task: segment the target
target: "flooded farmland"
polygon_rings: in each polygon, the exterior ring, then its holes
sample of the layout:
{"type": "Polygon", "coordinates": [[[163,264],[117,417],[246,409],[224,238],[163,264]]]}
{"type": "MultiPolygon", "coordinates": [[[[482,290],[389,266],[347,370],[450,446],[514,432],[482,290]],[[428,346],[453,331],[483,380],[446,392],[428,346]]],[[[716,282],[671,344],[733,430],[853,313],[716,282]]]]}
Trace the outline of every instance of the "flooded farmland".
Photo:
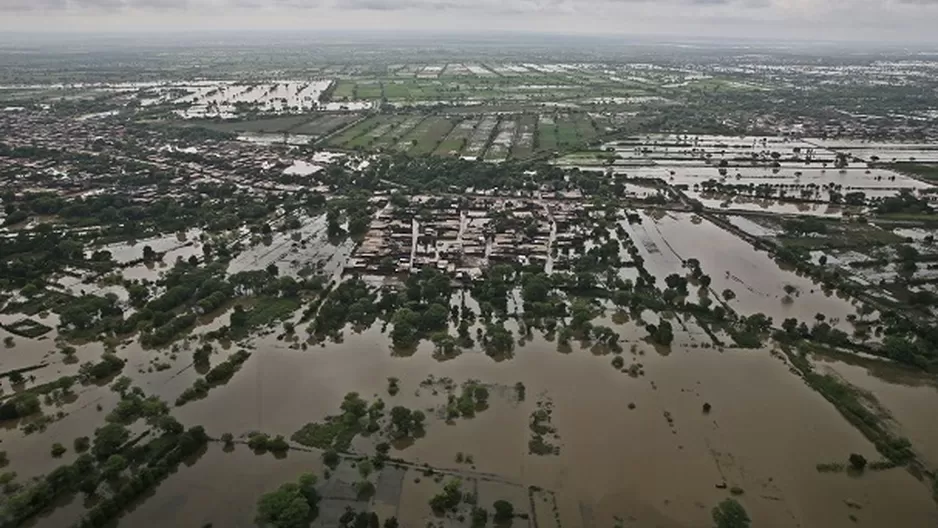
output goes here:
{"type": "Polygon", "coordinates": [[[938,527],[938,318],[936,60],[898,48],[882,53],[849,46],[841,57],[824,56],[829,45],[764,49],[765,45],[579,43],[572,36],[559,54],[550,39],[445,37],[401,41],[372,32],[320,41],[280,35],[261,46],[208,34],[204,47],[129,46],[101,54],[90,41],[65,54],[54,45],[0,48],[0,183],[0,527],[525,528],[938,527]]]}
{"type": "MultiPolygon", "coordinates": [[[[938,520],[938,513],[926,489],[900,468],[857,477],[817,473],[816,464],[844,459],[846,453],[857,452],[875,460],[875,449],[821,398],[790,373],[785,362],[764,351],[725,351],[678,348],[665,357],[644,346],[643,355],[630,358],[643,364],[647,374],[635,379],[609,367],[608,358],[583,350],[560,355],[553,344],[538,339],[517,350],[512,360],[496,363],[483,354],[468,351],[455,360],[439,363],[423,350],[408,358],[395,357],[373,331],[346,337],[346,343],[302,351],[287,349],[275,340],[259,339],[251,359],[234,380],[207,399],[181,407],[176,413],[184,423],[202,423],[211,436],[232,431],[236,437],[255,429],[285,435],[334,411],[347,391],[379,395],[391,404],[417,405],[430,411],[444,400],[419,384],[428,377],[483,380],[496,387],[525,383],[527,398],[521,403],[495,394],[491,407],[473,418],[450,424],[432,415],[424,437],[391,452],[415,464],[460,470],[453,460],[458,452],[473,455],[473,471],[494,474],[519,487],[517,503],[525,504],[526,486],[537,486],[555,492],[563,526],[605,525],[624,518],[636,526],[699,526],[709,518],[708,506],[728,494],[722,485],[744,489],[740,499],[760,526],[853,526],[849,513],[874,526],[894,521],[897,511],[906,526],[928,526],[938,520]],[[526,417],[540,400],[553,402],[553,423],[558,433],[559,455],[528,455],[526,417]],[[384,392],[387,377],[398,377],[403,391],[395,397],[384,392]],[[705,402],[713,407],[708,414],[700,410],[705,402]],[[676,472],[684,476],[679,481],[666,477],[676,472]],[[862,505],[856,511],[846,503],[862,505]]],[[[160,526],[169,509],[188,524],[250,525],[251,507],[260,493],[305,471],[321,471],[318,455],[292,451],[281,461],[268,454],[255,455],[243,444],[227,454],[217,443],[173,474],[145,503],[120,520],[122,526],[160,526]]],[[[427,479],[422,492],[410,471],[395,509],[399,518],[419,525],[432,517],[425,502],[440,486],[427,479]]]]}

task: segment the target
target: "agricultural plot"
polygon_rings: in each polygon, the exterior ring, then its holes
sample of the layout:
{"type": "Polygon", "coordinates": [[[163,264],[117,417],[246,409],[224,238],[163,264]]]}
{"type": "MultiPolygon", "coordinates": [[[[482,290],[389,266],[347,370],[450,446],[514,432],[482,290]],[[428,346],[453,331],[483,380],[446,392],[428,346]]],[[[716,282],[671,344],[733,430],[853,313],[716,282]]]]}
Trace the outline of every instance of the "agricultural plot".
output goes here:
{"type": "Polygon", "coordinates": [[[493,132],[498,124],[499,118],[495,116],[488,115],[483,118],[481,122],[477,125],[463,151],[463,156],[475,158],[483,155],[490,141],[493,132]]]}
{"type": "Polygon", "coordinates": [[[444,65],[428,65],[421,70],[417,75],[417,77],[422,78],[427,78],[434,79],[440,76],[440,75],[446,66],[444,65]]]}
{"type": "Polygon", "coordinates": [[[408,151],[412,155],[425,155],[434,151],[454,127],[455,120],[443,117],[429,117],[416,126],[405,139],[405,145],[408,151]]]}
{"type": "Polygon", "coordinates": [[[348,148],[367,147],[371,147],[376,143],[378,139],[387,134],[401,123],[405,118],[397,116],[382,116],[385,118],[373,128],[353,139],[347,144],[348,148]]]}
{"type": "Polygon", "coordinates": [[[315,122],[316,117],[312,115],[302,115],[298,116],[290,116],[262,119],[239,121],[217,122],[208,121],[202,122],[195,122],[192,124],[203,127],[225,132],[242,132],[275,133],[288,132],[307,123],[315,122]]]}
{"type": "Polygon", "coordinates": [[[533,114],[524,114],[519,119],[515,137],[511,148],[510,157],[514,159],[523,159],[533,154],[534,150],[534,141],[537,128],[538,116],[533,114]]]}
{"type": "Polygon", "coordinates": [[[396,122],[394,126],[384,131],[384,134],[377,138],[373,144],[376,147],[386,147],[397,148],[398,143],[416,127],[424,118],[422,115],[413,115],[404,117],[396,122]]]}
{"type": "Polygon", "coordinates": [[[330,139],[329,145],[339,147],[346,147],[354,140],[374,130],[374,129],[387,123],[390,118],[387,116],[372,116],[346,130],[342,133],[330,139]]]}
{"type": "Polygon", "coordinates": [[[320,136],[327,135],[357,120],[359,116],[347,114],[341,115],[325,115],[296,127],[290,131],[297,134],[320,136]]]}
{"type": "Polygon", "coordinates": [[[478,76],[487,77],[493,77],[497,74],[491,70],[487,67],[483,65],[476,63],[469,63],[465,65],[466,69],[471,73],[478,76]]]}
{"type": "Polygon", "coordinates": [[[509,118],[503,118],[500,122],[495,136],[486,152],[484,157],[486,161],[503,161],[507,158],[515,137],[517,126],[517,121],[509,118]]]}
{"type": "Polygon", "coordinates": [[[542,115],[538,121],[537,125],[536,147],[540,150],[552,151],[557,150],[558,146],[557,139],[557,128],[554,116],[542,115]]]}
{"type": "Polygon", "coordinates": [[[458,155],[464,149],[478,124],[480,123],[481,119],[475,118],[468,118],[461,121],[454,127],[443,141],[439,144],[434,152],[435,155],[451,156],[458,155]]]}
{"type": "Polygon", "coordinates": [[[356,98],[356,84],[354,81],[344,80],[338,80],[332,95],[332,100],[351,100],[356,98]]]}
{"type": "Polygon", "coordinates": [[[235,84],[227,82],[208,83],[195,86],[177,86],[161,87],[156,98],[147,100],[147,104],[166,103],[171,102],[177,105],[188,105],[185,109],[175,111],[178,115],[184,118],[217,117],[233,117],[246,110],[252,110],[268,113],[282,113],[307,111],[318,107],[320,97],[331,85],[333,81],[320,80],[318,81],[282,81],[253,84],[235,84]],[[187,92],[183,97],[175,97],[181,92],[187,92]]]}

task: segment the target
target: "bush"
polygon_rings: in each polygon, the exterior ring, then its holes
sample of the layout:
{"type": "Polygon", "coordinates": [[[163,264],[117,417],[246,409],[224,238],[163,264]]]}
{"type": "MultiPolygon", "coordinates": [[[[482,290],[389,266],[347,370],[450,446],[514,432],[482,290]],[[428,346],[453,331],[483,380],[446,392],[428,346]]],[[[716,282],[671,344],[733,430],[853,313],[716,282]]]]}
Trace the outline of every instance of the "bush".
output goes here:
{"type": "Polygon", "coordinates": [[[494,520],[497,522],[503,522],[512,519],[514,516],[514,507],[512,503],[504,500],[498,500],[492,505],[495,511],[494,516],[494,520]]]}
{"type": "Polygon", "coordinates": [[[259,451],[263,451],[268,449],[268,445],[270,441],[268,435],[260,433],[250,436],[248,441],[248,445],[252,450],[259,451]]]}
{"type": "Polygon", "coordinates": [[[749,528],[751,521],[747,513],[740,503],[734,499],[726,499],[712,510],[712,516],[717,528],[749,528]]]}
{"type": "Polygon", "coordinates": [[[865,457],[859,454],[854,453],[849,456],[849,462],[851,466],[854,470],[861,471],[865,469],[867,465],[867,461],[865,457]]]}
{"type": "Polygon", "coordinates": [[[74,440],[73,445],[74,451],[79,454],[88,450],[90,446],[90,441],[89,437],[85,436],[83,437],[79,437],[74,440]]]}
{"type": "Polygon", "coordinates": [[[323,463],[328,467],[334,469],[339,465],[340,459],[339,454],[334,450],[330,450],[323,451],[322,457],[323,463]]]}

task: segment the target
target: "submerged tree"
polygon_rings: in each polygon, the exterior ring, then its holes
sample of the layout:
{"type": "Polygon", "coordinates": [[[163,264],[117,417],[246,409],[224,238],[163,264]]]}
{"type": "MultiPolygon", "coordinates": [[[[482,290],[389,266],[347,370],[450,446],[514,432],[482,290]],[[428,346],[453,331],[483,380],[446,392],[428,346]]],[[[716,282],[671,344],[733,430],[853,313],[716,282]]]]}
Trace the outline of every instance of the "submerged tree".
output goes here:
{"type": "Polygon", "coordinates": [[[728,498],[723,501],[716,507],[712,511],[712,516],[715,523],[715,528],[749,528],[751,520],[742,505],[734,499],[728,498]]]}

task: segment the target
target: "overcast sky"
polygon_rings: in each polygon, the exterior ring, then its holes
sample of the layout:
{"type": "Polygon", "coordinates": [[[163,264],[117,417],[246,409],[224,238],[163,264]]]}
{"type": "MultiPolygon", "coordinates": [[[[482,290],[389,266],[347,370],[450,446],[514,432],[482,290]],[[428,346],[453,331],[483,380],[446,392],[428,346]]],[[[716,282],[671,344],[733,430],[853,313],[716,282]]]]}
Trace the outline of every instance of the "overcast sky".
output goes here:
{"type": "Polygon", "coordinates": [[[938,42],[938,0],[0,0],[0,31],[111,31],[217,29],[366,29],[427,30],[510,30],[560,33],[724,37],[786,39],[938,42]]]}

